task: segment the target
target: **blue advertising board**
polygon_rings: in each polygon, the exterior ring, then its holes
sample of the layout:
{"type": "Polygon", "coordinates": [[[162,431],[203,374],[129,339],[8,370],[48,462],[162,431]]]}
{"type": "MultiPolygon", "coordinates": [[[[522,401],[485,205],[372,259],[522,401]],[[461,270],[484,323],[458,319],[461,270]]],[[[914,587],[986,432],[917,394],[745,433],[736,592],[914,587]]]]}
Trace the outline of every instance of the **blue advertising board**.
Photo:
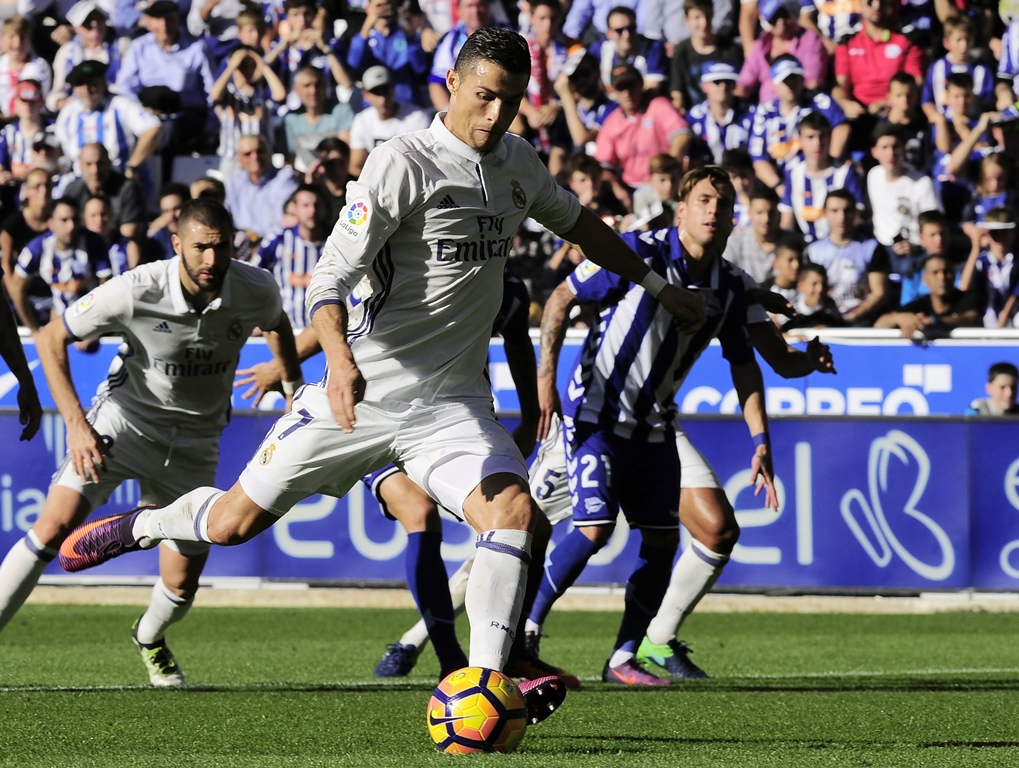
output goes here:
{"type": "MultiPolygon", "coordinates": [[[[830,341],[838,375],[813,374],[797,380],[782,379],[764,365],[768,412],[774,415],[852,416],[962,414],[972,399],[982,396],[986,373],[991,364],[1004,360],[1019,361],[1019,340],[991,340],[980,343],[946,340],[922,346],[899,339],[830,341]]],[[[678,393],[677,400],[683,413],[738,414],[738,400],[727,365],[715,341],[705,352],[678,393]]],[[[88,355],[71,348],[71,370],[79,395],[87,400],[103,380],[120,343],[114,339],[103,339],[98,352],[88,355]]],[[[490,346],[490,368],[497,411],[518,412],[519,403],[500,339],[496,338],[490,346]]],[[[559,376],[561,383],[568,379],[583,337],[570,333],[561,354],[559,376]]],[[[271,357],[262,339],[252,339],[243,349],[239,364],[240,370],[271,357]]],[[[53,407],[32,341],[25,338],[26,353],[34,372],[45,407],[53,407]]],[[[16,407],[16,382],[10,373],[0,374],[0,407],[16,407]]],[[[320,380],[324,368],[320,355],[304,363],[305,380],[320,380]]],[[[234,411],[251,410],[250,402],[242,399],[242,388],[233,393],[234,411]]],[[[279,408],[281,397],[271,393],[260,406],[265,410],[279,408]]]]}
{"type": "MultiPolygon", "coordinates": [[[[778,418],[771,424],[781,510],[767,511],[748,485],[752,446],[742,419],[724,416],[694,417],[684,420],[684,428],[713,465],[737,513],[743,533],[720,583],[728,586],[889,589],[1019,589],[1019,424],[952,418],[778,418]]],[[[243,546],[214,550],[206,575],[330,581],[402,581],[406,537],[398,525],[384,517],[370,494],[359,484],[343,499],[315,496],[299,505],[270,530],[243,546]]],[[[6,446],[0,459],[0,552],[6,552],[34,522],[42,507],[50,476],[63,456],[65,440],[62,420],[47,413],[41,433],[31,443],[19,443],[17,414],[0,412],[0,441],[6,446]]],[[[221,488],[232,484],[264,435],[274,414],[238,414],[223,435],[218,483],[221,488]]],[[[635,558],[638,535],[620,524],[608,545],[595,556],[579,583],[625,582],[635,558]]],[[[112,577],[156,575],[155,553],[143,552],[126,556],[88,573],[112,577]]],[[[473,550],[473,536],[466,526],[450,521],[446,526],[443,555],[451,569],[473,550]]],[[[120,488],[105,510],[126,509],[137,504],[138,488],[132,481],[120,488]]],[[[566,522],[555,532],[554,542],[569,530],[566,522]]],[[[62,573],[54,563],[47,574],[62,573]]]]}

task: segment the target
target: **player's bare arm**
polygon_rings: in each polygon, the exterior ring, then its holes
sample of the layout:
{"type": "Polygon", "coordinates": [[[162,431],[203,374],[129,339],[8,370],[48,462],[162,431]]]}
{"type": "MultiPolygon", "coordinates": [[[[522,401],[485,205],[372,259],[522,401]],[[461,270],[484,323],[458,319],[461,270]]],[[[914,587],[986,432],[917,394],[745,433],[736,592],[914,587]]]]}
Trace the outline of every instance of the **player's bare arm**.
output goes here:
{"type": "Polygon", "coordinates": [[[326,356],[328,377],[327,392],[332,412],[338,425],[347,433],[352,432],[356,421],[354,406],[364,398],[365,381],[354,360],[353,354],[346,340],[347,322],[348,318],[346,309],[341,303],[321,305],[313,315],[312,322],[321,346],[326,356]]]}
{"type": "Polygon", "coordinates": [[[759,366],[755,360],[745,364],[731,366],[731,375],[747,425],[756,444],[751,466],[751,483],[755,485],[755,495],[759,494],[763,488],[766,492],[766,507],[778,511],[778,499],[773,478],[774,474],[773,470],[764,393],[764,384],[759,366]]]}
{"type": "MultiPolygon", "coordinates": [[[[621,238],[590,209],[582,208],[580,216],[572,229],[562,235],[563,239],[578,245],[588,259],[602,267],[621,276],[635,284],[641,285],[651,270],[624,242],[621,238]]],[[[676,317],[681,331],[693,333],[703,325],[706,319],[702,299],[695,292],[673,285],[665,285],[656,298],[669,313],[676,317]]]]}
{"type": "MultiPolygon", "coordinates": [[[[273,330],[263,332],[266,343],[273,355],[273,362],[274,368],[279,368],[283,373],[282,381],[290,383],[290,392],[284,392],[286,403],[285,411],[289,411],[292,406],[294,383],[303,381],[295,340],[288,316],[285,311],[281,311],[279,323],[273,330]]],[[[256,408],[267,390],[260,389],[254,402],[256,408]]]]}
{"type": "Polygon", "coordinates": [[[526,325],[521,324],[519,327],[507,328],[502,331],[506,360],[517,392],[521,414],[521,422],[513,434],[514,441],[526,458],[534,448],[541,419],[541,410],[536,385],[536,362],[533,345],[526,325]]]}
{"type": "Polygon", "coordinates": [[[60,317],[56,317],[37,334],[37,348],[50,391],[56,405],[67,426],[68,456],[76,473],[86,482],[99,482],[99,472],[105,469],[105,456],[112,453],[88,421],[72,382],[67,347],[74,341],[60,317]]]}
{"type": "Polygon", "coordinates": [[[561,416],[561,403],[556,382],[558,361],[565,335],[568,312],[576,302],[576,298],[568,283],[563,282],[555,290],[545,304],[540,330],[540,348],[537,372],[537,384],[540,415],[537,437],[538,441],[546,439],[553,422],[553,415],[561,416]]]}
{"type": "Polygon", "coordinates": [[[21,441],[30,440],[38,430],[41,422],[42,410],[34,380],[25,355],[18,331],[16,321],[4,286],[0,282],[0,301],[4,302],[0,309],[0,354],[10,370],[17,378],[19,383],[18,400],[20,415],[20,422],[24,427],[20,437],[21,441]]]}

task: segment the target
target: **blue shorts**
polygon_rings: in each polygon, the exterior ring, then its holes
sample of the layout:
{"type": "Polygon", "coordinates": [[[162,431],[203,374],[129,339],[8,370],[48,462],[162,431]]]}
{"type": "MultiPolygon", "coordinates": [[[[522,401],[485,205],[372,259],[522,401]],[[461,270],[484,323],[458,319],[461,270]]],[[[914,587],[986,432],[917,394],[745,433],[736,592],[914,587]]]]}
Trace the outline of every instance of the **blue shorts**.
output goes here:
{"type": "Polygon", "coordinates": [[[614,524],[621,508],[631,528],[675,530],[679,526],[680,466],[675,436],[670,432],[662,443],[635,442],[612,434],[593,425],[566,423],[567,475],[575,526],[614,524]]]}
{"type": "Polygon", "coordinates": [[[391,520],[397,519],[391,515],[384,501],[378,492],[382,481],[393,474],[401,471],[395,464],[390,463],[380,469],[370,473],[362,477],[361,481],[369,490],[378,503],[383,514],[391,520]]]}

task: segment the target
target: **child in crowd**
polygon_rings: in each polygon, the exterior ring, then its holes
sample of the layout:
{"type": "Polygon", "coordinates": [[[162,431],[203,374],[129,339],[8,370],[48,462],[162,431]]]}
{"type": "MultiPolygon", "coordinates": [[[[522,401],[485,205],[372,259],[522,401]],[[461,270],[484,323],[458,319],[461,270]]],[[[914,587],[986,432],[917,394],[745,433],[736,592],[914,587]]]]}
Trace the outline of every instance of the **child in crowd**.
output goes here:
{"type": "Polygon", "coordinates": [[[985,386],[987,397],[974,400],[966,411],[966,415],[999,416],[1019,416],[1019,405],[1017,405],[1017,391],[1019,391],[1019,369],[1016,365],[1006,362],[999,362],[989,368],[987,382],[985,386]]]}
{"type": "Polygon", "coordinates": [[[932,63],[927,71],[922,90],[922,110],[932,124],[937,120],[938,115],[946,112],[946,94],[947,80],[951,75],[961,73],[969,75],[973,84],[971,90],[982,109],[989,109],[993,106],[995,77],[991,68],[978,61],[972,52],[973,28],[969,18],[953,14],[943,22],[943,45],[947,54],[932,63]]]}
{"type": "Polygon", "coordinates": [[[83,211],[83,222],[85,229],[103,238],[108,248],[108,258],[113,276],[121,274],[137,266],[140,262],[140,249],[137,241],[126,238],[114,228],[112,210],[108,198],[93,196],[86,201],[83,211]]]}
{"type": "Polygon", "coordinates": [[[776,243],[774,260],[772,269],[773,275],[762,282],[761,287],[779,294],[794,307],[799,297],[797,282],[801,265],[804,245],[801,238],[791,232],[783,232],[776,243]]]}
{"type": "Polygon", "coordinates": [[[841,327],[845,324],[834,301],[829,295],[827,271],[819,265],[808,262],[801,265],[796,284],[797,298],[793,306],[798,314],[787,320],[782,326],[783,331],[805,328],[841,327]]]}
{"type": "MultiPolygon", "coordinates": [[[[961,219],[963,232],[972,240],[977,238],[976,226],[983,222],[987,212],[996,207],[1004,207],[1014,211],[1019,201],[1010,185],[1009,166],[1000,153],[992,153],[983,158],[980,165],[979,179],[971,199],[963,211],[961,219]]],[[[986,247],[987,243],[983,242],[981,247],[986,247]]]]}
{"type": "Polygon", "coordinates": [[[750,206],[750,192],[755,182],[753,161],[746,149],[725,150],[722,156],[721,166],[728,173],[737,195],[734,207],[734,229],[750,226],[749,210],[750,206]]]}
{"type": "Polygon", "coordinates": [[[894,250],[897,255],[907,255],[911,244],[919,245],[919,228],[918,217],[921,212],[941,208],[932,180],[929,176],[907,169],[904,160],[904,142],[901,129],[897,125],[888,123],[875,130],[871,153],[878,165],[870,170],[867,177],[867,188],[872,214],[874,237],[879,243],[894,250]]]}
{"type": "Polygon", "coordinates": [[[734,231],[729,237],[723,256],[747,273],[758,283],[763,283],[771,274],[777,242],[780,234],[778,205],[780,200],[774,190],[758,183],[749,196],[749,211],[750,225],[734,231]]]}
{"type": "Polygon", "coordinates": [[[1019,271],[1016,267],[1013,247],[1015,242],[1016,216],[1014,211],[1004,208],[993,208],[986,216],[983,224],[977,227],[978,234],[987,234],[989,242],[985,249],[980,246],[980,238],[975,239],[960,282],[960,288],[964,291],[972,289],[984,299],[983,324],[985,328],[1003,327],[1011,319],[1009,313],[1016,304],[1010,300],[1019,285],[1019,271]]]}
{"type": "Polygon", "coordinates": [[[920,107],[920,89],[914,77],[906,72],[898,72],[890,79],[886,101],[887,112],[880,116],[875,128],[876,132],[889,124],[898,126],[904,145],[904,162],[910,171],[925,172],[929,162],[931,125],[920,107]]]}
{"type": "Polygon", "coordinates": [[[930,290],[923,279],[924,265],[929,257],[945,255],[949,235],[947,221],[943,213],[936,210],[922,212],[918,218],[920,230],[919,246],[912,248],[908,254],[901,256],[890,253],[891,272],[900,276],[900,293],[899,304],[904,305],[920,297],[929,294],[930,290]]]}
{"type": "Polygon", "coordinates": [[[694,138],[690,157],[696,162],[719,164],[726,150],[747,146],[752,125],[753,111],[733,94],[738,77],[738,70],[729,63],[708,61],[704,64],[701,71],[701,84],[706,96],[705,100],[695,105],[688,111],[687,118],[694,138]]]}
{"type": "Polygon", "coordinates": [[[634,216],[624,220],[622,227],[625,231],[656,229],[672,226],[676,220],[679,182],[682,176],[682,165],[680,161],[668,154],[654,155],[650,162],[650,173],[649,182],[635,190],[633,198],[634,216]]]}
{"type": "Polygon", "coordinates": [[[743,53],[739,46],[719,41],[713,31],[714,4],[712,0],[684,0],[683,5],[686,23],[691,35],[677,44],[672,58],[670,79],[672,103],[683,114],[694,105],[704,101],[706,96],[701,86],[702,69],[707,62],[726,62],[738,70],[743,65],[743,53]]]}

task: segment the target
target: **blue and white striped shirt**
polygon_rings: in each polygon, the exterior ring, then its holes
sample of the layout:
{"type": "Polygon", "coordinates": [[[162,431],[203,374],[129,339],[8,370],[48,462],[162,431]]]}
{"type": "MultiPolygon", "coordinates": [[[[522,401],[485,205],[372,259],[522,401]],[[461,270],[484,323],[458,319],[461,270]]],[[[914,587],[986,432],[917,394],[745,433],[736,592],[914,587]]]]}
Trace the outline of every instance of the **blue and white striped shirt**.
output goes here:
{"type": "Polygon", "coordinates": [[[51,232],[47,232],[32,239],[23,249],[16,262],[15,273],[26,279],[37,276],[51,286],[54,312],[60,316],[70,304],[96,287],[99,280],[109,278],[112,274],[106,243],[102,237],[88,231],[81,231],[72,250],[65,252],[58,251],[55,235],[51,232]]]}
{"type": "Polygon", "coordinates": [[[842,124],[846,120],[844,112],[828,95],[819,93],[811,97],[806,95],[798,106],[785,115],[781,114],[778,99],[760,104],[755,111],[749,146],[749,153],[754,161],[767,160],[775,163],[781,171],[801,157],[798,130],[799,123],[807,114],[816,111],[825,116],[833,129],[842,124]]]}
{"type": "Polygon", "coordinates": [[[284,310],[288,316],[294,330],[299,331],[310,325],[310,317],[305,306],[305,295],[307,287],[310,283],[315,266],[318,262],[324,242],[316,243],[310,242],[302,238],[299,233],[299,227],[296,225],[287,229],[267,242],[264,242],[258,254],[259,266],[272,272],[280,289],[284,310]]]}
{"type": "Polygon", "coordinates": [[[76,97],[68,101],[58,115],[54,132],[60,142],[64,156],[76,166],[81,149],[85,144],[99,143],[106,147],[114,169],[123,173],[139,135],[160,126],[159,120],[138,102],[124,96],[107,96],[100,109],[92,112],[85,111],[84,104],[76,97]]]}
{"type": "Polygon", "coordinates": [[[704,295],[707,323],[694,336],[679,333],[671,315],[642,288],[585,260],[567,279],[567,283],[581,302],[598,304],[600,321],[590,329],[564,394],[562,414],[576,422],[586,422],[625,438],[647,442],[662,442],[676,415],[675,395],[693,365],[714,336],[720,339],[723,356],[733,364],[746,364],[755,358],[746,328],[747,304],[743,279],[729,263],[719,257],[712,266],[710,278],[698,284],[691,281],[676,227],[651,232],[623,234],[623,238],[655,272],[665,277],[670,284],[696,289],[704,295]]]}
{"type": "Polygon", "coordinates": [[[780,212],[792,212],[800,231],[808,243],[828,236],[830,228],[824,213],[824,205],[829,191],[844,188],[854,195],[858,208],[862,208],[865,200],[862,179],[860,175],[852,164],[846,163],[831,166],[825,171],[823,176],[812,176],[807,174],[806,163],[798,163],[785,170],[784,179],[784,194],[779,206],[780,212]]]}
{"type": "Polygon", "coordinates": [[[997,73],[1000,78],[1013,80],[1013,91],[1019,91],[1019,19],[1014,19],[1009,25],[1002,37],[1001,53],[997,73]]]}
{"type": "Polygon", "coordinates": [[[861,0],[801,0],[801,13],[812,9],[817,11],[816,26],[824,37],[839,43],[843,43],[862,29],[862,17],[860,13],[861,0]]]}
{"type": "Polygon", "coordinates": [[[964,73],[969,74],[974,81],[973,92],[981,106],[990,107],[994,105],[994,94],[995,76],[991,69],[984,64],[974,61],[962,64],[956,64],[949,62],[946,55],[932,63],[927,71],[922,90],[921,104],[933,103],[940,111],[945,112],[944,98],[947,78],[950,74],[964,73]]]}
{"type": "Polygon", "coordinates": [[[736,102],[727,113],[724,124],[719,124],[711,112],[707,100],[692,106],[687,115],[687,119],[699,150],[713,163],[720,164],[725,150],[743,148],[747,147],[753,123],[753,111],[736,102]]]}

